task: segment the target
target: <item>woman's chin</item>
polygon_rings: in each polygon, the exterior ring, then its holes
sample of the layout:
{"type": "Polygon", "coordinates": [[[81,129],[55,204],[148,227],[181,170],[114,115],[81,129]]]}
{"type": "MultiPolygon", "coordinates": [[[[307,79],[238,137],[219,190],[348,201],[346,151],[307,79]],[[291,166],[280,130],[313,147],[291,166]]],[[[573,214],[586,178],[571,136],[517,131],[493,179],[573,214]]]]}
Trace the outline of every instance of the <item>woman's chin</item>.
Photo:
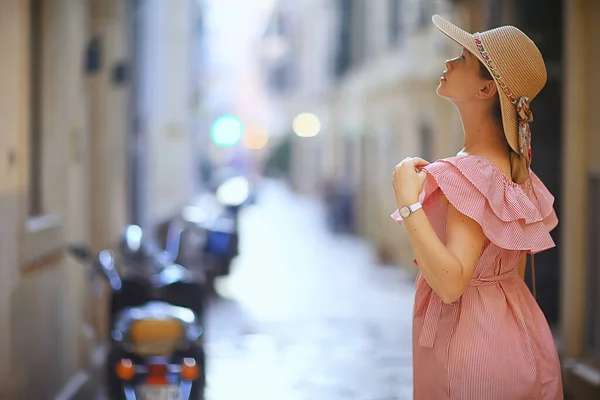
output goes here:
{"type": "Polygon", "coordinates": [[[437,87],[436,91],[437,95],[443,98],[445,98],[444,94],[445,90],[444,86],[443,88],[443,83],[441,80],[439,84],[437,87]]]}
{"type": "Polygon", "coordinates": [[[436,92],[438,96],[447,100],[451,100],[452,96],[450,92],[449,94],[448,88],[445,81],[440,81],[440,82],[436,90],[436,92]]]}

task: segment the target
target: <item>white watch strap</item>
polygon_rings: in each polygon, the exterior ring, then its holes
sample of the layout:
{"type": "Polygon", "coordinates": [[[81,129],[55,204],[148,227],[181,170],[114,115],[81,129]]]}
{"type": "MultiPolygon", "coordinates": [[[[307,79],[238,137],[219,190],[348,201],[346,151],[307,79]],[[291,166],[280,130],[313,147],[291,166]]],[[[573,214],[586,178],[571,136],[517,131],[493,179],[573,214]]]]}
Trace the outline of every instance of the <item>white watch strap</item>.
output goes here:
{"type": "Polygon", "coordinates": [[[413,213],[417,211],[418,209],[422,208],[422,204],[419,202],[418,202],[414,204],[409,206],[409,208],[411,211],[411,213],[413,213]]]}

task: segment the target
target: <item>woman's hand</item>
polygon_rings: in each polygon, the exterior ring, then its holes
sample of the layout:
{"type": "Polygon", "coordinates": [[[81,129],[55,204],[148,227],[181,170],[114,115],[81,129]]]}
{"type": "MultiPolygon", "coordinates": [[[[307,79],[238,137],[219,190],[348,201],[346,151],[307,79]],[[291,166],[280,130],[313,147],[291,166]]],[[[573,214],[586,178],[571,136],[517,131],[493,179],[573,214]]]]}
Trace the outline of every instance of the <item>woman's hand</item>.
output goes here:
{"type": "Polygon", "coordinates": [[[392,185],[395,193],[396,201],[398,208],[416,203],[422,190],[426,176],[426,172],[421,169],[430,163],[422,158],[414,157],[407,157],[394,168],[392,179],[392,185]]]}

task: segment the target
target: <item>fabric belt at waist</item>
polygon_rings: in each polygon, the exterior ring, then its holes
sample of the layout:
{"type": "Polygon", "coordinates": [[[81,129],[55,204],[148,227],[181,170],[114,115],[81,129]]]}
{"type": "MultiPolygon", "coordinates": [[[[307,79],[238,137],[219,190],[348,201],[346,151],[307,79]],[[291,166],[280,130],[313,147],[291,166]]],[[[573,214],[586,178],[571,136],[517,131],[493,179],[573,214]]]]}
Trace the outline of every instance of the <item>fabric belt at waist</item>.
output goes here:
{"type": "MultiPolygon", "coordinates": [[[[437,332],[438,325],[441,315],[442,305],[443,303],[440,297],[432,291],[425,313],[423,325],[419,339],[419,345],[425,347],[433,347],[435,336],[437,332]]],[[[518,271],[516,268],[502,274],[487,277],[471,278],[467,286],[476,287],[489,286],[518,277],[518,271]]]]}
{"type": "Polygon", "coordinates": [[[501,281],[509,280],[518,276],[518,272],[516,268],[502,274],[492,276],[475,278],[471,278],[469,281],[468,286],[487,286],[495,284],[501,281]]]}

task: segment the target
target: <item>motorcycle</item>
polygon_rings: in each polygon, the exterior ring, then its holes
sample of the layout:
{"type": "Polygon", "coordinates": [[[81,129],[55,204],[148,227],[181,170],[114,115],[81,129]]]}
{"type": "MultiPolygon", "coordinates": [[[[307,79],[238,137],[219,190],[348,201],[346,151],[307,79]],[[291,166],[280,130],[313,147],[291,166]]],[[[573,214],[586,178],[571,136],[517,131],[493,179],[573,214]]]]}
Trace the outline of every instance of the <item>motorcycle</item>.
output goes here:
{"type": "Polygon", "coordinates": [[[239,253],[239,215],[241,208],[252,201],[253,195],[246,179],[238,176],[226,180],[216,188],[215,193],[207,191],[195,198],[192,204],[183,209],[181,215],[170,223],[167,230],[165,246],[170,254],[178,254],[179,259],[173,255],[172,259],[186,266],[200,264],[206,273],[208,286],[211,287],[212,281],[216,277],[229,275],[232,262],[239,253]]]}
{"type": "Polygon", "coordinates": [[[137,226],[128,226],[117,254],[109,250],[101,250],[95,257],[86,246],[71,246],[71,253],[82,261],[92,263],[94,272],[106,278],[111,291],[110,302],[110,344],[107,368],[107,381],[110,399],[127,400],[204,400],[205,378],[205,356],[203,344],[202,318],[204,313],[203,282],[187,269],[173,262],[168,254],[143,241],[141,229],[137,226]]]}
{"type": "Polygon", "coordinates": [[[212,198],[212,202],[211,206],[207,207],[215,217],[212,221],[212,224],[208,226],[208,234],[206,246],[206,252],[213,257],[217,276],[224,276],[229,275],[233,259],[239,254],[239,214],[243,207],[254,202],[255,195],[248,180],[242,176],[234,176],[225,180],[219,184],[212,198]]]}

